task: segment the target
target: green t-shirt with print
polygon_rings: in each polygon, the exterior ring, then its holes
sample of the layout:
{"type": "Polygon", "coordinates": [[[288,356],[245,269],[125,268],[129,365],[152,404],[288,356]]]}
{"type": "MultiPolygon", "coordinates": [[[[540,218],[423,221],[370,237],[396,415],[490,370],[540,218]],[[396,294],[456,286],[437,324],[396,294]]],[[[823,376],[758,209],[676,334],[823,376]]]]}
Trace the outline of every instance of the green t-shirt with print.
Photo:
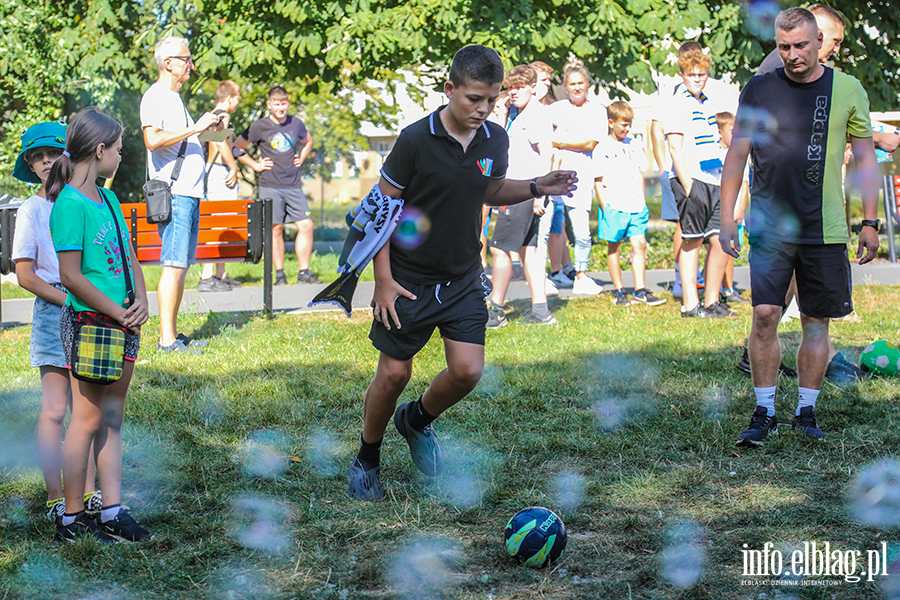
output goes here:
{"type": "MultiPolygon", "coordinates": [[[[127,250],[128,230],[116,194],[104,189],[99,192],[109,200],[113,211],[104,203],[97,204],[72,187],[67,185],[61,192],[54,204],[50,217],[50,226],[52,241],[57,252],[78,250],[82,252],[81,273],[107,297],[125,307],[127,297],[124,267],[122,261],[123,254],[113,218],[114,211],[126,245],[124,254],[128,257],[129,274],[131,274],[131,261],[127,250]]],[[[97,309],[86,305],[69,292],[67,302],[76,311],[92,311],[97,309]]]]}

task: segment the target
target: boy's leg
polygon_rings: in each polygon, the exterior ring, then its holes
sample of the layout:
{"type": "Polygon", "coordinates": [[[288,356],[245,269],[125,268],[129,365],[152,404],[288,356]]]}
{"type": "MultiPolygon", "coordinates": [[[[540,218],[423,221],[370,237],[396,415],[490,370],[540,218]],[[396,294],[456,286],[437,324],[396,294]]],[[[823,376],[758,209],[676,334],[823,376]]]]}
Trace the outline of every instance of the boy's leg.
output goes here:
{"type": "Polygon", "coordinates": [[[309,269],[313,240],[313,222],[310,218],[295,222],[298,231],[295,240],[295,249],[299,264],[299,270],[302,271],[309,269]]]}
{"type": "Polygon", "coordinates": [[[704,304],[708,307],[719,301],[720,291],[728,255],[722,250],[718,234],[710,236],[710,248],[708,252],[708,267],[707,276],[705,282],[705,292],[704,304]]]}
{"type": "Polygon", "coordinates": [[[608,242],[608,252],[607,263],[611,279],[615,290],[622,289],[623,285],[619,253],[620,242],[608,242]]]}
{"type": "Polygon", "coordinates": [[[280,223],[273,224],[273,246],[272,251],[273,261],[273,265],[277,272],[284,269],[284,257],[285,249],[283,236],[284,224],[280,223]]]}
{"type": "Polygon", "coordinates": [[[366,391],[364,405],[364,420],[362,436],[363,441],[372,444],[380,443],[384,435],[387,425],[394,413],[396,406],[396,401],[405,388],[410,378],[412,371],[412,359],[402,361],[381,353],[375,376],[370,383],[366,391]]]}
{"type": "Polygon", "coordinates": [[[545,286],[546,274],[544,265],[545,261],[544,256],[536,246],[523,246],[521,252],[524,261],[525,275],[531,295],[532,305],[546,303],[547,299],[545,286]]]}
{"type": "Polygon", "coordinates": [[[512,266],[511,255],[504,250],[496,247],[491,247],[492,267],[492,282],[493,288],[490,299],[493,304],[497,306],[503,306],[511,277],[512,266]]]}
{"type": "Polygon", "coordinates": [[[449,340],[445,338],[444,342],[447,367],[434,378],[422,397],[423,408],[432,416],[437,418],[446,410],[460,401],[476,387],[482,376],[484,368],[484,345],[449,340]]]}
{"type": "Polygon", "coordinates": [[[679,259],[683,296],[683,306],[685,310],[693,310],[699,303],[699,298],[697,288],[697,273],[699,253],[699,249],[702,244],[702,237],[697,239],[683,240],[679,259]]]}
{"type": "Polygon", "coordinates": [[[162,266],[157,291],[157,295],[160,317],[160,334],[159,345],[164,346],[170,346],[175,342],[177,334],[177,317],[183,296],[186,275],[188,269],[170,266],[162,266]]]}
{"type": "Polygon", "coordinates": [[[645,289],[646,253],[646,239],[645,235],[636,235],[629,238],[632,248],[632,269],[634,281],[634,286],[635,290],[645,289]]]}

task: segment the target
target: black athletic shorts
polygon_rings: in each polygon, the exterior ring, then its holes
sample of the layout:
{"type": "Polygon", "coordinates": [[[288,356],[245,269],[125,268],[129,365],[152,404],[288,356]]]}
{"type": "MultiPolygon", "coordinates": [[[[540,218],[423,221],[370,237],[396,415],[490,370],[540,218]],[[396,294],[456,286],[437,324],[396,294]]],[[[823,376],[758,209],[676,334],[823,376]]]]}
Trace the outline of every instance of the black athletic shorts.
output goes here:
{"type": "Polygon", "coordinates": [[[699,239],[718,234],[721,222],[720,211],[720,187],[703,182],[694,179],[691,192],[689,197],[685,194],[685,190],[679,179],[672,177],[670,182],[677,204],[683,239],[699,239]]]}
{"type": "Polygon", "coordinates": [[[539,222],[534,212],[533,202],[527,201],[518,204],[505,206],[498,210],[498,215],[490,245],[496,248],[509,252],[519,252],[523,246],[537,246],[538,226],[539,222]]]}
{"type": "Polygon", "coordinates": [[[764,243],[751,242],[749,255],[752,302],[753,306],[762,305],[784,306],[784,300],[793,274],[796,273],[798,302],[801,312],[810,317],[821,319],[842,317],[852,312],[852,280],[846,244],[803,245],[771,240],[764,243]]]}
{"type": "Polygon", "coordinates": [[[369,336],[375,348],[394,359],[403,361],[411,359],[424,347],[431,337],[435,328],[439,328],[442,337],[454,341],[484,345],[486,325],[488,317],[485,299],[493,288],[480,266],[478,269],[457,280],[436,285],[420,285],[395,277],[397,282],[416,296],[416,301],[400,296],[395,303],[395,308],[402,327],[398,330],[393,322],[389,331],[381,322],[373,320],[369,336]]]}

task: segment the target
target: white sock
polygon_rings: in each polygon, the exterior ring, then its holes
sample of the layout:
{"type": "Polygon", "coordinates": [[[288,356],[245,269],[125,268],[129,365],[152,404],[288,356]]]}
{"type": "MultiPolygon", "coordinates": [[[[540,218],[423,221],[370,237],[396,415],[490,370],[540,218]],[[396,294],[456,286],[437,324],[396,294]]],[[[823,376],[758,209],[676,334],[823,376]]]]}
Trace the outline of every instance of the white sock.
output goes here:
{"type": "Polygon", "coordinates": [[[66,526],[73,524],[77,518],[78,514],[72,515],[66,514],[61,515],[61,525],[66,526]]]}
{"type": "Polygon", "coordinates": [[[776,386],[771,386],[773,387],[759,388],[754,387],[754,392],[756,396],[757,405],[765,407],[768,416],[773,416],[775,413],[775,398],[776,386]]]}
{"type": "Polygon", "coordinates": [[[800,387],[799,390],[799,400],[795,415],[799,417],[801,409],[808,406],[815,407],[816,401],[821,390],[817,390],[808,388],[800,387]]]}
{"type": "Polygon", "coordinates": [[[119,513],[121,509],[121,504],[117,504],[109,507],[105,507],[101,509],[101,522],[107,522],[113,520],[119,513]]]}

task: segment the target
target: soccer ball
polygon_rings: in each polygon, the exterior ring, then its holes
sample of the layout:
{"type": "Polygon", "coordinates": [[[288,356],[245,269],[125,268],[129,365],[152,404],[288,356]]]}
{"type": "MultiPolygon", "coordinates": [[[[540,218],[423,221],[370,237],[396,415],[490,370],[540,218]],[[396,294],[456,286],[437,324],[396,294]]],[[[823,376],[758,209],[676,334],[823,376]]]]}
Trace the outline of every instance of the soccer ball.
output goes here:
{"type": "Polygon", "coordinates": [[[892,376],[900,373],[900,350],[892,343],[885,341],[877,341],[865,348],[861,355],[860,362],[860,366],[862,369],[881,376],[892,376]]]}
{"type": "Polygon", "coordinates": [[[529,567],[536,568],[541,568],[558,559],[565,548],[567,540],[567,534],[565,526],[561,519],[553,512],[543,507],[529,507],[519,512],[510,519],[505,530],[505,541],[507,550],[510,555],[529,567]]]}

